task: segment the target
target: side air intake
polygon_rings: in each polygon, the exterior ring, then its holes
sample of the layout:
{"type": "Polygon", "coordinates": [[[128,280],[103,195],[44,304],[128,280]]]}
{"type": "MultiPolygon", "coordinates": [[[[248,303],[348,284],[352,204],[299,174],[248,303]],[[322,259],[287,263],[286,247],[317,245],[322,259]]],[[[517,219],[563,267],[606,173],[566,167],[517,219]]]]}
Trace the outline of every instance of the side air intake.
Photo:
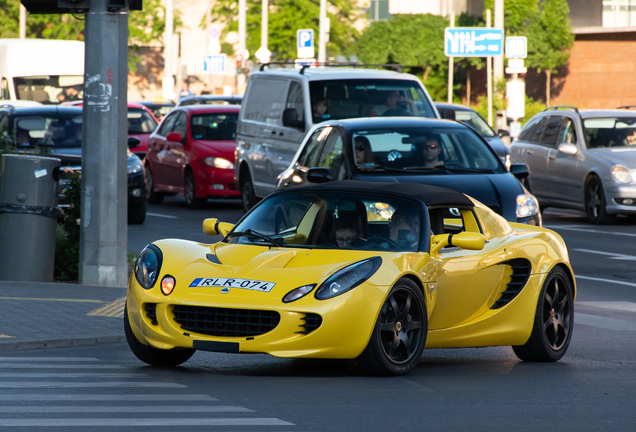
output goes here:
{"type": "Polygon", "coordinates": [[[499,309],[507,304],[519,294],[526,284],[531,273],[531,265],[528,260],[519,258],[521,259],[514,259],[501,263],[502,264],[508,266],[512,269],[512,274],[505,290],[501,294],[499,298],[490,309],[499,309]]]}

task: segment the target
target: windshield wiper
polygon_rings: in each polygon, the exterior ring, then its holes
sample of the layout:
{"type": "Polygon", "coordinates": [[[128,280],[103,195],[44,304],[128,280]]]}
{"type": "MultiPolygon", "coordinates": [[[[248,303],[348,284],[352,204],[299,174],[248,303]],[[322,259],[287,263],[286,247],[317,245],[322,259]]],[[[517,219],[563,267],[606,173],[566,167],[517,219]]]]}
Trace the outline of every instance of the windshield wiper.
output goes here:
{"type": "Polygon", "coordinates": [[[491,169],[481,168],[472,168],[452,167],[446,167],[446,169],[450,172],[460,172],[481,173],[495,173],[495,170],[491,169]]]}
{"type": "Polygon", "coordinates": [[[228,238],[236,236],[241,236],[256,237],[266,241],[278,247],[283,247],[283,245],[277,241],[270,237],[264,234],[258,232],[251,229],[248,229],[244,231],[237,231],[229,233],[227,237],[228,238]]]}
{"type": "Polygon", "coordinates": [[[430,173],[434,174],[441,173],[452,173],[447,168],[442,165],[439,165],[433,168],[429,168],[414,166],[399,168],[393,168],[385,167],[386,170],[397,172],[407,172],[426,173],[430,173]]]}

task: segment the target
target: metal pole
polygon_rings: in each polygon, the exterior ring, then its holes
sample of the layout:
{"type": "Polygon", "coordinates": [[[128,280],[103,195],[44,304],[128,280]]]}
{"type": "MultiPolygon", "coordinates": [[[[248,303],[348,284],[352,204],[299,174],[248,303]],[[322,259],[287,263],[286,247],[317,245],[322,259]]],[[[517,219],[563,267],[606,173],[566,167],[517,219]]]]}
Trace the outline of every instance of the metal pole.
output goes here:
{"type": "MultiPolygon", "coordinates": [[[[238,26],[239,40],[238,42],[239,46],[238,51],[242,58],[242,68],[245,68],[246,63],[248,59],[246,53],[246,0],[239,0],[239,19],[238,26]]],[[[237,73],[237,85],[236,94],[242,95],[245,92],[246,82],[245,74],[241,73],[237,73]]]]}
{"type": "MultiPolygon", "coordinates": [[[[487,87],[488,109],[488,123],[491,127],[493,126],[492,111],[492,106],[493,102],[492,97],[492,57],[486,57],[487,67],[487,87]]],[[[491,11],[487,9],[486,27],[489,28],[491,27],[491,11]]]]}
{"type": "MultiPolygon", "coordinates": [[[[454,70],[454,57],[449,56],[448,61],[448,103],[453,103],[453,92],[454,70]]],[[[454,12],[451,8],[450,15],[450,23],[449,27],[452,28],[454,27],[454,12]]]]}
{"type": "Polygon", "coordinates": [[[107,0],[93,0],[85,24],[85,83],[83,105],[82,162],[82,187],[80,233],[80,255],[79,284],[90,285],[125,287],[128,279],[127,256],[127,94],[128,12],[107,12],[107,0]]]}
{"type": "Polygon", "coordinates": [[[268,0],[262,0],[262,14],[261,37],[261,47],[268,48],[268,0]]]}
{"type": "Polygon", "coordinates": [[[174,80],[173,75],[174,73],[173,64],[172,42],[174,29],[173,24],[174,19],[173,4],[173,0],[166,0],[166,25],[164,37],[164,77],[163,88],[164,98],[171,99],[175,98],[174,91],[174,80]]]}
{"type": "Polygon", "coordinates": [[[25,39],[26,37],[26,9],[24,5],[20,4],[19,26],[19,38],[21,39],[25,39]]]}
{"type": "MultiPolygon", "coordinates": [[[[504,29],[504,0],[494,0],[494,27],[498,29],[504,29]]],[[[499,56],[493,56],[493,72],[495,84],[503,78],[504,78],[504,62],[503,55],[499,56]]]]}
{"type": "Polygon", "coordinates": [[[326,0],[320,0],[319,28],[319,33],[318,40],[319,44],[318,49],[318,62],[322,63],[326,62],[326,33],[327,15],[326,0]]]}

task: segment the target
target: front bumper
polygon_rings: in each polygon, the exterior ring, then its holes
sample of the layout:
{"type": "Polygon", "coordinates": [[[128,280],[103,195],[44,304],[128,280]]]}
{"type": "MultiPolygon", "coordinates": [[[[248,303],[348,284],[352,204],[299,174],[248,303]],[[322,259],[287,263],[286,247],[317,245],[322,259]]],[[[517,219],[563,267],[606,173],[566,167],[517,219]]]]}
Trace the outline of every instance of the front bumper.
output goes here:
{"type": "Polygon", "coordinates": [[[146,199],[145,183],[145,179],[144,172],[143,171],[136,173],[128,174],[127,183],[127,189],[128,203],[129,207],[134,205],[138,205],[146,199]]]}
{"type": "Polygon", "coordinates": [[[609,186],[605,186],[606,208],[606,212],[609,214],[636,214],[636,185],[619,185],[610,183],[609,186]],[[623,201],[626,199],[632,199],[633,203],[624,206],[623,201]]]}

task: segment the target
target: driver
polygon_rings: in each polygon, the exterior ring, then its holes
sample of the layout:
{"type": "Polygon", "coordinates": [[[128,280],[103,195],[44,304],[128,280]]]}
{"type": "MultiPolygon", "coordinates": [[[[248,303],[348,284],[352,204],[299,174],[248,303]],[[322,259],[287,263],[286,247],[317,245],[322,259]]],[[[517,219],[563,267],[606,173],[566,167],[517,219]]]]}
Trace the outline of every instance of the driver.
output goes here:
{"type": "Polygon", "coordinates": [[[440,136],[436,134],[432,134],[427,137],[424,143],[416,144],[422,161],[422,167],[427,168],[434,168],[437,166],[444,165],[444,162],[442,158],[442,149],[440,136]]]}
{"type": "Polygon", "coordinates": [[[418,245],[420,220],[416,206],[411,205],[399,207],[393,214],[389,221],[389,239],[396,244],[398,250],[416,250],[418,245]]]}
{"type": "Polygon", "coordinates": [[[373,108],[370,114],[372,116],[380,116],[384,115],[388,111],[394,109],[403,107],[408,105],[410,112],[405,112],[405,115],[412,115],[412,113],[416,113],[415,104],[413,100],[408,99],[401,95],[398,90],[392,90],[387,93],[386,100],[385,104],[377,105],[373,108]]]}

